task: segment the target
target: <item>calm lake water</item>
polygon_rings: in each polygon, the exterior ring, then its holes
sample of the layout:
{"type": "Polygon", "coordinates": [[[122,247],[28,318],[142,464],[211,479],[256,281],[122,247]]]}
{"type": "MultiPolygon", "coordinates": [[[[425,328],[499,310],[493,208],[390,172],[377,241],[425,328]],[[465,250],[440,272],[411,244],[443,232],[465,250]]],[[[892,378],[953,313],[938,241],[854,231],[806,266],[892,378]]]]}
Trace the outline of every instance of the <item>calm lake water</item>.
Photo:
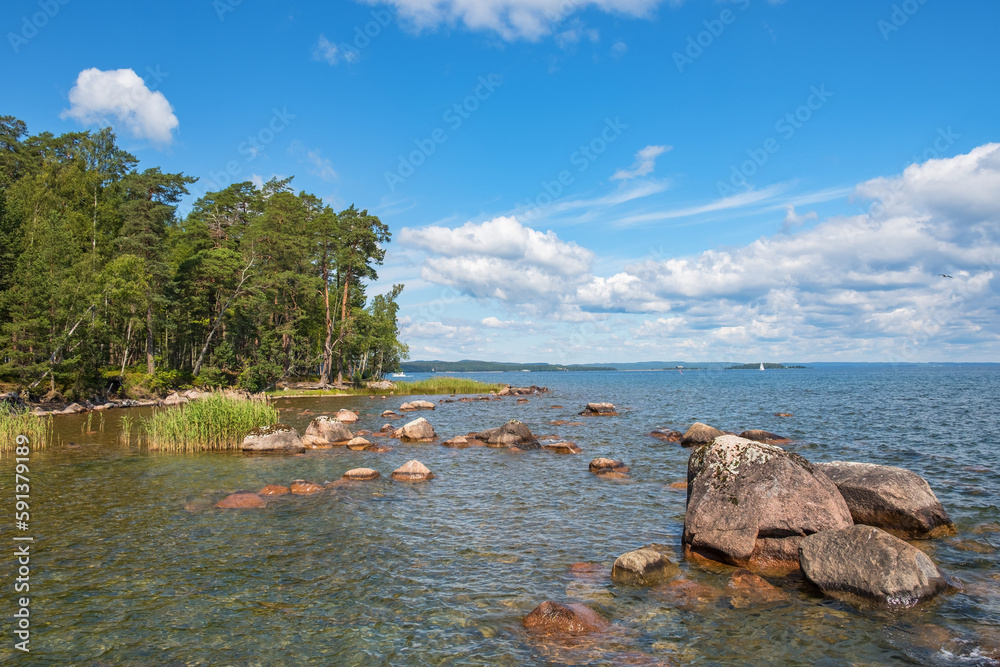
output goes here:
{"type": "MultiPolygon", "coordinates": [[[[118,410],[105,414],[104,433],[86,435],[85,416],[57,417],[62,438],[78,443],[32,454],[32,653],[15,655],[9,624],[13,593],[5,582],[3,661],[43,665],[270,665],[779,664],[784,665],[989,664],[1000,655],[1000,366],[886,366],[815,367],[807,370],[462,374],[477,379],[549,386],[553,393],[517,402],[444,403],[424,415],[444,438],[520,419],[538,435],[558,435],[581,445],[583,455],[399,444],[387,453],[321,450],[294,457],[217,454],[155,455],[114,444],[118,410]],[[906,467],[926,477],[957,525],[958,537],[920,544],[945,571],[963,583],[964,590],[910,611],[891,614],[863,613],[815,594],[796,578],[776,582],[789,594],[786,603],[734,609],[723,593],[729,575],[682,565],[682,576],[699,586],[700,599],[661,589],[626,588],[613,585],[605,572],[575,577],[568,566],[583,561],[609,567],[619,554],[655,541],[680,549],[686,494],[668,485],[685,479],[688,450],[646,436],[654,428],[684,429],[697,420],[731,431],[762,427],[798,440],[787,448],[815,461],[854,460],[906,467]],[[521,630],[520,619],[545,599],[587,603],[614,622],[613,631],[594,640],[540,641],[521,630]],[[382,479],[308,497],[282,497],[261,510],[218,510],[211,505],[230,492],[300,479],[324,483],[357,466],[381,470],[382,479]],[[601,480],[588,473],[588,461],[598,455],[621,459],[633,470],[628,482],[601,480]],[[391,482],[389,472],[413,457],[428,465],[437,478],[421,485],[391,482]],[[589,401],[609,401],[619,405],[620,417],[582,419],[575,414],[589,401]],[[551,426],[553,420],[583,421],[582,426],[551,426]]],[[[378,414],[409,399],[279,399],[283,420],[302,431],[314,415],[346,407],[362,414],[354,429],[377,430],[385,421],[378,414]]],[[[0,489],[10,502],[13,474],[3,474],[0,489]]],[[[12,558],[3,558],[4,582],[12,581],[12,558]]]]}

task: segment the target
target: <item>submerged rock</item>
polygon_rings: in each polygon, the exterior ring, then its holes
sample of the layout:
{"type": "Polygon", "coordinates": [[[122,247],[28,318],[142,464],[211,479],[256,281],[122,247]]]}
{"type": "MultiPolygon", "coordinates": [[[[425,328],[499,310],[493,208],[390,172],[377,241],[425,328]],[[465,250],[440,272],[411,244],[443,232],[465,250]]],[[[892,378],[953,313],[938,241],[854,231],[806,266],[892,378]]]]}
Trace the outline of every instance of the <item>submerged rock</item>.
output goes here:
{"type": "Polygon", "coordinates": [[[785,451],[777,446],[751,441],[731,435],[724,435],[696,449],[688,460],[688,500],[683,537],[685,556],[704,558],[757,571],[768,570],[794,570],[798,568],[798,545],[804,537],[813,533],[851,527],[853,523],[848,507],[834,484],[802,457],[785,451]]]}
{"type": "Polygon", "coordinates": [[[510,420],[500,427],[480,432],[475,437],[491,447],[515,447],[521,449],[539,449],[540,445],[537,438],[525,424],[517,420],[510,420]]]}
{"type": "Polygon", "coordinates": [[[267,505],[261,496],[256,493],[241,491],[229,495],[218,502],[215,506],[221,508],[260,508],[267,505]]]}
{"type": "Polygon", "coordinates": [[[421,417],[406,424],[400,428],[393,432],[392,436],[400,439],[405,442],[429,442],[437,437],[432,425],[425,419],[421,417]]]}
{"type": "Polygon", "coordinates": [[[415,400],[417,401],[405,402],[400,406],[400,410],[404,411],[423,410],[432,410],[436,409],[435,404],[428,401],[420,400],[415,400]]]}
{"type": "Polygon", "coordinates": [[[744,431],[739,434],[739,437],[759,442],[769,443],[771,444],[788,442],[789,439],[777,434],[765,430],[754,429],[744,431]]]}
{"type": "Polygon", "coordinates": [[[685,447],[689,447],[711,443],[717,437],[725,434],[720,430],[700,422],[696,422],[684,433],[680,441],[681,445],[685,447]]]}
{"type": "Polygon", "coordinates": [[[416,460],[411,460],[391,473],[392,478],[398,481],[423,481],[432,479],[434,475],[429,469],[420,462],[416,460]]]}
{"type": "Polygon", "coordinates": [[[816,468],[821,471],[834,482],[847,503],[855,523],[875,526],[904,539],[925,539],[956,534],[955,526],[926,481],[916,473],[902,468],[864,463],[842,462],[816,464],[816,468]]]}
{"type": "Polygon", "coordinates": [[[327,447],[345,443],[354,437],[346,425],[340,421],[325,415],[314,418],[310,423],[302,439],[304,445],[312,447],[327,447]]]}
{"type": "Polygon", "coordinates": [[[253,452],[296,453],[304,451],[305,447],[298,434],[293,428],[280,423],[271,426],[259,428],[252,431],[244,438],[241,447],[242,451],[253,452]]]}
{"type": "Polygon", "coordinates": [[[384,418],[393,419],[398,419],[402,417],[396,413],[392,410],[386,410],[380,415],[384,418]]]}
{"type": "Polygon", "coordinates": [[[875,527],[858,525],[848,528],[817,533],[802,540],[799,548],[802,571],[806,578],[827,594],[860,607],[871,606],[894,608],[911,606],[950,588],[946,578],[926,554],[900,539],[875,527]]]}
{"type": "Polygon", "coordinates": [[[593,459],[589,465],[590,472],[599,476],[607,476],[611,478],[620,477],[625,477],[630,469],[621,461],[603,457],[593,459]]]}
{"type": "Polygon", "coordinates": [[[679,571],[679,567],[673,563],[660,551],[650,547],[645,547],[625,553],[617,558],[612,568],[611,577],[614,582],[622,585],[645,586],[652,585],[675,574],[679,571]]]}
{"type": "Polygon", "coordinates": [[[530,631],[548,634],[583,634],[595,632],[601,632],[607,629],[610,624],[602,617],[585,605],[578,603],[573,603],[566,605],[551,601],[545,601],[522,619],[522,624],[530,631]]]}
{"type": "Polygon", "coordinates": [[[355,480],[360,481],[373,480],[380,477],[380,473],[376,470],[369,468],[357,468],[345,472],[342,478],[348,480],[355,480]]]}
{"type": "Polygon", "coordinates": [[[566,441],[564,442],[559,442],[543,445],[542,448],[560,454],[578,454],[582,452],[582,449],[573,442],[566,441]]]}
{"type": "Polygon", "coordinates": [[[324,487],[315,483],[303,480],[296,480],[291,484],[290,489],[291,493],[297,495],[308,495],[320,492],[324,490],[324,487]]]}
{"type": "Polygon", "coordinates": [[[785,602],[790,600],[788,595],[759,576],[741,567],[733,573],[726,587],[726,592],[731,595],[730,603],[733,608],[744,608],[750,606],[780,602],[785,602]]]}
{"type": "Polygon", "coordinates": [[[656,429],[648,434],[649,436],[669,442],[680,442],[684,434],[678,431],[665,429],[656,429]]]}
{"type": "Polygon", "coordinates": [[[442,445],[446,447],[459,448],[480,447],[485,446],[485,443],[477,439],[474,434],[470,436],[456,436],[443,442],[442,445]]]}
{"type": "Polygon", "coordinates": [[[604,402],[600,403],[588,403],[583,411],[578,414],[584,416],[617,416],[618,414],[615,407],[612,403],[604,402]]]}
{"type": "Polygon", "coordinates": [[[285,495],[290,493],[290,489],[282,485],[273,484],[269,484],[257,493],[261,496],[272,496],[285,495]]]}

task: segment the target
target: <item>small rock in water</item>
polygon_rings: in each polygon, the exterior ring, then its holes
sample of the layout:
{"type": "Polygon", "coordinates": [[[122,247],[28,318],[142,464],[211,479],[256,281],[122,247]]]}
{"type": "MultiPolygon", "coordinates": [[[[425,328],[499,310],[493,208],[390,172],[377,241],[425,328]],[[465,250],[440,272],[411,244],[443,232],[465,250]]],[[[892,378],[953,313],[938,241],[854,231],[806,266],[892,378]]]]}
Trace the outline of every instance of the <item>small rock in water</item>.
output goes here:
{"type": "Polygon", "coordinates": [[[433,479],[434,475],[429,469],[420,462],[412,459],[392,473],[392,478],[398,481],[421,481],[433,479]]]}
{"type": "Polygon", "coordinates": [[[358,414],[352,411],[344,409],[341,409],[336,413],[335,418],[342,423],[353,423],[358,421],[358,414]]]}
{"type": "Polygon", "coordinates": [[[317,493],[323,491],[324,487],[315,483],[303,480],[296,480],[291,484],[290,489],[291,493],[297,495],[307,495],[317,493]]]}
{"type": "Polygon", "coordinates": [[[585,605],[577,603],[565,605],[551,601],[545,601],[537,607],[522,620],[524,627],[534,632],[549,634],[570,634],[574,635],[605,631],[610,624],[602,617],[585,605]]]}
{"type": "Polygon", "coordinates": [[[677,490],[686,490],[688,487],[688,483],[685,481],[676,481],[678,482],[673,482],[669,484],[669,488],[677,490]]]}
{"type": "Polygon", "coordinates": [[[579,413],[582,416],[617,416],[618,414],[615,407],[612,403],[602,402],[604,403],[588,403],[583,411],[579,413]]]}
{"type": "Polygon", "coordinates": [[[590,472],[600,476],[608,476],[614,478],[624,477],[625,473],[629,473],[629,469],[622,461],[606,458],[595,458],[590,462],[589,467],[590,472]]]}
{"type": "Polygon", "coordinates": [[[800,564],[805,577],[827,594],[860,607],[873,606],[891,608],[908,607],[946,590],[950,587],[945,577],[927,555],[912,545],[878,528],[862,525],[856,525],[849,528],[821,532],[810,535],[801,541],[799,549],[800,564]]]}
{"type": "Polygon", "coordinates": [[[720,430],[700,422],[696,422],[685,432],[680,441],[682,447],[691,447],[710,443],[717,437],[725,434],[720,430]]]}
{"type": "Polygon", "coordinates": [[[423,410],[433,410],[437,408],[432,402],[422,400],[413,401],[404,403],[400,406],[400,410],[404,411],[423,410]]]}
{"type": "Polygon", "coordinates": [[[241,491],[229,495],[218,502],[215,506],[221,508],[260,508],[266,505],[265,501],[256,493],[241,491]]]}
{"type": "Polygon", "coordinates": [[[774,416],[786,418],[795,416],[790,413],[782,412],[778,413],[774,413],[774,416]]]}
{"type": "Polygon", "coordinates": [[[273,484],[269,484],[259,491],[259,496],[272,496],[285,495],[290,493],[290,489],[282,485],[273,484]]]}
{"type": "Polygon", "coordinates": [[[365,480],[372,480],[380,477],[380,473],[376,470],[369,468],[358,468],[347,471],[342,477],[343,479],[364,481],[365,480]]]}
{"type": "Polygon", "coordinates": [[[567,441],[563,442],[558,442],[544,445],[541,447],[559,454],[577,454],[582,452],[582,449],[573,442],[567,441]]]}
{"type": "Polygon", "coordinates": [[[421,417],[406,424],[393,432],[392,436],[398,438],[404,442],[428,442],[436,439],[436,434],[432,426],[426,419],[421,417]]]}
{"type": "Polygon", "coordinates": [[[401,417],[392,410],[386,410],[380,415],[384,418],[393,419],[397,419],[401,417]]]}
{"type": "Polygon", "coordinates": [[[677,573],[679,569],[677,565],[673,563],[661,552],[651,547],[645,547],[625,553],[617,558],[612,568],[611,578],[616,583],[624,585],[641,586],[649,586],[677,573]]]}
{"type": "Polygon", "coordinates": [[[271,426],[259,428],[252,431],[244,438],[240,449],[249,452],[265,452],[296,453],[304,451],[305,447],[298,434],[293,428],[283,424],[276,424],[271,426]]]}
{"type": "Polygon", "coordinates": [[[680,442],[684,434],[678,431],[666,429],[656,429],[648,434],[649,436],[669,442],[680,442]]]}
{"type": "Polygon", "coordinates": [[[347,446],[350,450],[359,451],[364,450],[370,446],[371,442],[362,437],[355,437],[348,441],[347,446]]]}
{"type": "Polygon", "coordinates": [[[515,447],[523,450],[538,449],[540,446],[537,438],[525,424],[517,420],[510,420],[500,427],[486,430],[476,434],[476,438],[484,442],[491,447],[515,447]]]}

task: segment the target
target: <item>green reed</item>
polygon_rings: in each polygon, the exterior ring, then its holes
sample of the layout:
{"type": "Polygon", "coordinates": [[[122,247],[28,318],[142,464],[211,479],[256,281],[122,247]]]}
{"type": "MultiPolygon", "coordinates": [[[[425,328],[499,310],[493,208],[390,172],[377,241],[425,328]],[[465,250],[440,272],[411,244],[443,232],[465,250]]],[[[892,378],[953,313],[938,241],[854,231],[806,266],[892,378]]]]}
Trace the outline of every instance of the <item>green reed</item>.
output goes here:
{"type": "Polygon", "coordinates": [[[16,440],[18,436],[26,436],[29,440],[32,450],[37,450],[45,447],[52,443],[53,437],[51,416],[40,417],[25,411],[9,412],[5,410],[0,410],[0,452],[13,452],[17,444],[16,440]]]}
{"type": "Polygon", "coordinates": [[[483,394],[502,389],[504,385],[493,383],[485,383],[465,378],[436,376],[431,378],[413,382],[393,382],[394,388],[390,390],[377,389],[364,387],[336,389],[312,390],[274,390],[267,393],[273,397],[279,397],[283,395],[310,396],[345,395],[415,395],[438,394],[483,394]]]}
{"type": "Polygon", "coordinates": [[[149,449],[154,450],[187,452],[209,450],[221,450],[238,448],[249,431],[259,427],[272,425],[278,422],[278,412],[264,397],[244,397],[226,396],[220,392],[179,406],[155,410],[151,417],[142,423],[142,439],[149,449]]]}

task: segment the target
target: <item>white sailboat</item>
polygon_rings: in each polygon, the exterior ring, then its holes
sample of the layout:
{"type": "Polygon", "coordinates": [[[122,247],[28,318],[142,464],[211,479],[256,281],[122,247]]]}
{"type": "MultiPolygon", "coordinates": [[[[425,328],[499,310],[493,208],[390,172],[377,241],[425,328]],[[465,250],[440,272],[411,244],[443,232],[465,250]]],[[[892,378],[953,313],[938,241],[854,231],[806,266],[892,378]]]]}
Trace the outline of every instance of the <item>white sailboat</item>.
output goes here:
{"type": "Polygon", "coordinates": [[[760,371],[764,371],[765,369],[764,365],[765,364],[761,363],[759,369],[760,371]]]}

